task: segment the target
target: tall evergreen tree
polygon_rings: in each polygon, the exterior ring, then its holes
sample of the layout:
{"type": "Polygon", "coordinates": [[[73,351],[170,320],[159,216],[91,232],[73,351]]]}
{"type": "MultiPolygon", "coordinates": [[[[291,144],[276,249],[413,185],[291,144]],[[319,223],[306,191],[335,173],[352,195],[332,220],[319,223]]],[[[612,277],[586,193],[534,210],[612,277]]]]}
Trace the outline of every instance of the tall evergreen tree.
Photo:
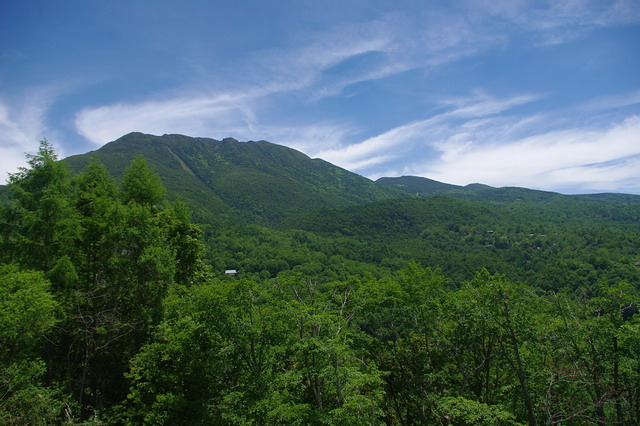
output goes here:
{"type": "MultiPolygon", "coordinates": [[[[18,263],[28,268],[49,272],[58,265],[58,269],[74,267],[68,260],[75,257],[73,245],[80,232],[78,217],[71,203],[69,178],[67,169],[59,162],[51,144],[47,140],[42,140],[37,154],[27,155],[29,168],[20,168],[18,172],[9,176],[10,205],[3,211],[2,231],[3,237],[2,257],[4,261],[18,263]]],[[[67,270],[64,275],[58,270],[58,276],[74,275],[74,270],[67,270]]],[[[54,285],[61,284],[54,280],[54,285]]]]}
{"type": "Polygon", "coordinates": [[[54,388],[45,384],[46,367],[43,358],[46,340],[43,335],[50,333],[51,329],[57,322],[56,313],[58,305],[50,291],[50,283],[40,271],[21,271],[14,265],[0,266],[0,424],[43,424],[55,421],[61,415],[62,405],[54,388]]]}
{"type": "Polygon", "coordinates": [[[163,199],[166,190],[162,184],[158,175],[148,168],[146,160],[142,157],[138,157],[134,159],[125,173],[122,180],[122,195],[125,203],[129,203],[133,202],[144,205],[151,206],[155,205],[163,199]]]}

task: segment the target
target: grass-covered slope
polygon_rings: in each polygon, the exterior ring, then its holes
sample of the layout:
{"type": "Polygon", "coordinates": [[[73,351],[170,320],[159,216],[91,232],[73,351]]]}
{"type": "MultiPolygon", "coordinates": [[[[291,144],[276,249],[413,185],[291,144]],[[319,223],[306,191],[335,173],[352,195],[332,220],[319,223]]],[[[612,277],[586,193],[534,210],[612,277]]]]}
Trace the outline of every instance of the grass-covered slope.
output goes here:
{"type": "Polygon", "coordinates": [[[242,142],[229,138],[221,141],[205,138],[195,138],[179,135],[156,136],[139,133],[131,133],[91,153],[68,158],[64,161],[74,170],[80,169],[93,157],[99,159],[117,179],[122,174],[133,157],[140,155],[145,157],[150,165],[161,177],[170,197],[183,199],[189,203],[199,221],[211,222],[215,217],[243,219],[266,224],[276,223],[290,215],[322,208],[357,204],[403,196],[402,192],[375,183],[363,177],[319,159],[313,159],[293,149],[263,141],[253,142],[242,142]]]}

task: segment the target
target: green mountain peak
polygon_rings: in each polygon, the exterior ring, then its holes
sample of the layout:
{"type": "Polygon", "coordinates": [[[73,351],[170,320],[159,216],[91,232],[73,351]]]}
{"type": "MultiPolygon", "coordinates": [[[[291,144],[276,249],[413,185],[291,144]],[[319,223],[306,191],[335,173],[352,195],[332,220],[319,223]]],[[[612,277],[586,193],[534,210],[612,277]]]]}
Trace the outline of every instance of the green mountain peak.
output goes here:
{"type": "Polygon", "coordinates": [[[354,205],[403,196],[402,193],[319,159],[313,159],[294,149],[264,141],[241,142],[231,137],[219,140],[174,134],[158,136],[135,132],[127,134],[91,153],[70,157],[64,160],[72,170],[81,170],[93,156],[101,161],[116,179],[120,178],[132,159],[139,154],[147,159],[149,166],[159,173],[170,197],[184,199],[191,207],[197,220],[209,222],[221,220],[234,222],[238,220],[268,224],[274,224],[289,216],[328,207],[354,205]]]}

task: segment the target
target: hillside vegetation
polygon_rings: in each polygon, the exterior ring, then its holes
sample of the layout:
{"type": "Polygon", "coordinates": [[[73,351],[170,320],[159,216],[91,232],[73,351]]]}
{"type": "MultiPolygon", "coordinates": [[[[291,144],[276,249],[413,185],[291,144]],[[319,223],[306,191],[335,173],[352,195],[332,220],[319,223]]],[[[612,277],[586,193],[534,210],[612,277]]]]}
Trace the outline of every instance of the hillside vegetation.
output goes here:
{"type": "Polygon", "coordinates": [[[386,186],[418,196],[429,196],[439,194],[444,194],[459,198],[464,198],[482,201],[538,201],[542,202],[567,200],[594,201],[624,203],[640,203],[640,195],[608,193],[596,194],[562,195],[558,193],[515,187],[507,187],[497,188],[477,183],[464,186],[446,184],[422,177],[410,176],[388,177],[379,178],[376,182],[386,186]]]}
{"type": "Polygon", "coordinates": [[[58,161],[51,146],[44,141],[27,168],[11,177],[0,213],[0,422],[6,424],[86,423],[105,424],[384,424],[395,425],[640,424],[640,203],[630,194],[571,196],[519,188],[459,187],[421,178],[372,181],[273,143],[130,134],[92,153],[58,161]],[[227,268],[239,271],[235,277],[224,274],[227,268]]]}
{"type": "Polygon", "coordinates": [[[179,135],[155,136],[132,132],[92,153],[66,158],[65,163],[74,171],[81,170],[92,159],[97,159],[107,167],[114,178],[120,179],[134,155],[143,156],[154,170],[158,172],[163,183],[167,188],[170,199],[180,198],[188,202],[196,218],[203,222],[212,222],[222,218],[228,222],[248,221],[264,224],[274,224],[290,214],[326,207],[363,203],[401,196],[398,192],[319,159],[312,159],[295,150],[263,141],[255,142],[240,142],[230,138],[220,141],[204,138],[195,138],[179,135]]]}

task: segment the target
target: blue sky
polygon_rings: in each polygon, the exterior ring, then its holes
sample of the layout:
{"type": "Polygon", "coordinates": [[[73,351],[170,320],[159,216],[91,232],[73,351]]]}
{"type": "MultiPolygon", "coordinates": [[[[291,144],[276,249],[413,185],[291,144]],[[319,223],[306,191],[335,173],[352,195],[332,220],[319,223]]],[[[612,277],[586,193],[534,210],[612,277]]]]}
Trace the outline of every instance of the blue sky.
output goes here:
{"type": "Polygon", "coordinates": [[[134,130],[154,134],[176,133],[215,138],[234,137],[239,140],[266,140],[296,149],[368,177],[418,175],[457,185],[479,182],[495,186],[519,186],[570,193],[605,192],[640,193],[640,0],[600,1],[573,0],[557,1],[479,0],[460,1],[294,0],[271,1],[121,0],[1,0],[0,9],[0,178],[24,164],[24,152],[34,152],[40,139],[48,138],[61,156],[87,152],[134,130]]]}

